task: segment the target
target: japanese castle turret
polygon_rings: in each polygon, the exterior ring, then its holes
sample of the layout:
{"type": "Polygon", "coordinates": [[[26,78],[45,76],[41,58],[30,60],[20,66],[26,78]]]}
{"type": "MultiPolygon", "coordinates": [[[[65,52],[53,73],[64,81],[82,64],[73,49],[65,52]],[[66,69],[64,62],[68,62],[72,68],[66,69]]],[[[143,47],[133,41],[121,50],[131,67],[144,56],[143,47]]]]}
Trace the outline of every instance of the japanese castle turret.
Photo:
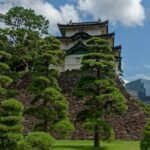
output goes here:
{"type": "Polygon", "coordinates": [[[61,72],[69,70],[80,69],[81,65],[81,61],[83,56],[87,53],[88,49],[85,44],[87,40],[93,37],[97,37],[101,38],[106,39],[109,41],[112,48],[114,52],[114,54],[116,58],[116,71],[118,74],[121,70],[121,46],[116,46],[114,45],[115,33],[109,33],[108,30],[108,21],[101,22],[99,19],[98,21],[92,22],[82,22],[74,23],[71,21],[67,24],[58,24],[58,27],[60,31],[61,35],[62,36],[57,37],[61,42],[61,49],[65,50],[66,52],[66,56],[64,62],[64,63],[59,69],[61,72]]]}

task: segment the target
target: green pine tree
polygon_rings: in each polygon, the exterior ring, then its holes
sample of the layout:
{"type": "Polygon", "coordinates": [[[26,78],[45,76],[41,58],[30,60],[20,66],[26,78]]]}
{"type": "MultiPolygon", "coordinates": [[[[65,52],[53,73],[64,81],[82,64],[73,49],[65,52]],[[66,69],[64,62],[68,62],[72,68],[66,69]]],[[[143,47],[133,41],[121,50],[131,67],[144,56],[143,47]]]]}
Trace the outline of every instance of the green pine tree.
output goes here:
{"type": "Polygon", "coordinates": [[[15,150],[17,146],[17,142],[22,139],[22,134],[21,134],[23,127],[22,123],[23,117],[22,118],[23,105],[21,103],[14,99],[7,99],[9,100],[5,100],[0,103],[0,149],[3,150],[15,150]]]}
{"type": "Polygon", "coordinates": [[[83,101],[85,107],[86,108],[77,115],[84,121],[84,127],[91,130],[93,132],[94,136],[94,147],[99,147],[100,145],[100,134],[102,130],[109,131],[110,134],[112,131],[111,127],[106,120],[106,117],[111,115],[113,113],[120,113],[124,112],[127,108],[126,104],[125,99],[118,89],[117,88],[115,82],[115,75],[116,77],[115,68],[115,58],[112,50],[109,43],[105,40],[98,38],[93,38],[89,40],[86,43],[89,49],[89,52],[83,56],[81,69],[85,71],[95,72],[95,76],[91,75],[92,76],[86,76],[81,78],[76,87],[74,91],[74,94],[83,101]]]}
{"type": "Polygon", "coordinates": [[[62,136],[60,137],[65,136],[69,133],[74,129],[69,119],[68,110],[68,103],[64,96],[62,94],[59,86],[57,81],[58,75],[58,71],[54,68],[59,65],[60,65],[62,61],[64,56],[64,52],[60,50],[60,42],[57,40],[51,37],[46,37],[45,39],[41,40],[38,42],[37,53],[34,59],[33,71],[32,82],[31,86],[29,87],[30,91],[34,94],[34,98],[32,100],[31,104],[32,106],[26,111],[35,117],[39,120],[40,120],[38,124],[35,127],[36,131],[37,130],[48,132],[58,132],[62,136]]]}

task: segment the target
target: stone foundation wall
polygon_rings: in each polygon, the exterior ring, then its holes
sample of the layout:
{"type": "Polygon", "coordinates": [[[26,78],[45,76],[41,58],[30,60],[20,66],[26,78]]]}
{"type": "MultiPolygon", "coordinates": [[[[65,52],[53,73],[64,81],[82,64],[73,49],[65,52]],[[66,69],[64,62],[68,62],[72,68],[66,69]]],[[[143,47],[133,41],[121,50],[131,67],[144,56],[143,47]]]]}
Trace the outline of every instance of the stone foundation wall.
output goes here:
{"type": "MultiPolygon", "coordinates": [[[[108,120],[114,129],[116,136],[117,139],[132,140],[138,140],[142,138],[143,133],[143,129],[146,122],[146,116],[139,106],[135,99],[128,94],[120,80],[117,80],[118,84],[119,87],[124,96],[126,97],[127,101],[128,109],[126,113],[120,116],[114,116],[110,118],[108,118],[108,120]]],[[[59,82],[61,87],[63,91],[63,92],[69,101],[70,105],[70,112],[71,120],[74,122],[76,129],[72,137],[72,139],[89,139],[93,138],[92,136],[85,131],[84,130],[80,122],[78,122],[76,116],[79,111],[83,109],[83,104],[74,97],[71,95],[73,88],[78,80],[79,80],[81,76],[85,76],[85,73],[81,73],[80,71],[67,71],[63,73],[62,72],[59,82]]]]}
{"type": "MultiPolygon", "coordinates": [[[[114,116],[110,118],[108,118],[108,120],[114,129],[116,134],[116,138],[118,139],[129,140],[138,140],[142,138],[143,130],[147,118],[145,114],[143,112],[134,98],[130,96],[122,85],[122,84],[118,79],[118,85],[122,93],[123,93],[127,100],[128,107],[128,111],[124,114],[121,116],[114,116]]],[[[85,76],[85,73],[81,73],[80,71],[67,71],[63,73],[62,73],[59,79],[59,82],[62,89],[62,91],[68,100],[69,102],[69,107],[70,117],[76,128],[71,138],[74,139],[91,139],[94,137],[88,133],[82,127],[81,123],[77,120],[76,116],[79,111],[83,109],[83,105],[81,101],[79,101],[74,97],[72,95],[72,90],[74,87],[76,83],[80,78],[81,76],[85,76]]],[[[26,87],[31,81],[31,77],[27,76],[22,82],[14,84],[13,89],[15,87],[19,92],[21,94],[15,97],[20,100],[24,103],[25,107],[26,108],[29,104],[31,100],[31,96],[28,91],[27,93],[26,87]]],[[[29,116],[25,116],[25,127],[24,131],[27,132],[31,131],[36,121],[33,117],[29,116]]]]}

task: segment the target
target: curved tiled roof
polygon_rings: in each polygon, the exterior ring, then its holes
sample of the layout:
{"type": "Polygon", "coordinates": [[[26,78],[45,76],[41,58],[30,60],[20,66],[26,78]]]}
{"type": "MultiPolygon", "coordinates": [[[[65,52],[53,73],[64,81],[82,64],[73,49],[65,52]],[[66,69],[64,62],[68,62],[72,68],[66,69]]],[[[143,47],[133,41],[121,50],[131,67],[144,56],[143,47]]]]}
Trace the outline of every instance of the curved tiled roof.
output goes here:
{"type": "Polygon", "coordinates": [[[114,31],[113,33],[104,34],[100,35],[94,35],[94,36],[87,34],[89,33],[83,32],[78,32],[73,35],[68,37],[61,37],[63,36],[59,37],[57,37],[55,38],[62,39],[69,39],[73,40],[84,39],[88,39],[92,37],[111,37],[115,36],[115,35],[114,31]]]}
{"type": "Polygon", "coordinates": [[[98,21],[88,22],[81,22],[73,23],[71,20],[70,23],[66,24],[60,24],[58,23],[57,25],[62,35],[65,36],[65,33],[66,29],[71,28],[77,28],[78,26],[78,28],[82,27],[86,27],[101,26],[106,26],[108,29],[108,22],[109,24],[108,20],[103,22],[102,23],[99,19],[98,21]]]}

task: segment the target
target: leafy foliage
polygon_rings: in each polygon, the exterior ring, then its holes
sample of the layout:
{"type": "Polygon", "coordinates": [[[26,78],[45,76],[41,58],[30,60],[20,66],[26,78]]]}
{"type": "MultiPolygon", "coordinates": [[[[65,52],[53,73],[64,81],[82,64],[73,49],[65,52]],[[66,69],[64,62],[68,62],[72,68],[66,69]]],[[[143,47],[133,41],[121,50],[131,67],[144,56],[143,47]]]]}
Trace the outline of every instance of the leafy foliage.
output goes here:
{"type": "Polygon", "coordinates": [[[51,150],[54,143],[54,140],[52,136],[46,133],[42,132],[32,132],[30,133],[26,136],[24,140],[20,141],[18,144],[17,150],[51,150]]]}
{"type": "Polygon", "coordinates": [[[22,7],[15,7],[11,8],[6,14],[0,14],[0,19],[2,23],[3,21],[6,25],[11,27],[12,28],[17,30],[18,29],[26,29],[30,31],[37,31],[41,33],[46,33],[46,34],[48,33],[48,29],[49,21],[45,19],[42,15],[36,15],[34,11],[35,10],[27,9],[26,9],[22,7]]]}
{"type": "MultiPolygon", "coordinates": [[[[17,78],[21,78],[25,74],[30,71],[32,71],[32,66],[34,61],[33,57],[34,58],[37,52],[37,41],[39,41],[43,35],[48,34],[48,30],[49,22],[41,15],[36,15],[34,11],[30,9],[26,9],[22,7],[13,7],[5,14],[0,14],[0,22],[2,22],[9,28],[1,29],[0,32],[0,37],[5,42],[3,45],[0,43],[3,47],[5,47],[7,53],[9,53],[13,56],[8,63],[9,63],[12,78],[17,79],[17,78]]],[[[3,67],[3,68],[8,66],[1,64],[0,63],[0,68],[3,67]]]]}
{"type": "Polygon", "coordinates": [[[141,149],[142,150],[149,150],[150,148],[150,119],[149,119],[145,127],[144,132],[144,139],[142,140],[140,145],[141,149]]]}
{"type": "Polygon", "coordinates": [[[2,149],[7,150],[5,149],[14,150],[16,148],[17,142],[18,141],[22,138],[22,134],[21,133],[23,128],[22,124],[23,116],[22,118],[23,105],[21,103],[14,99],[10,99],[8,100],[4,100],[0,105],[0,142],[1,140],[0,145],[1,149],[4,150],[2,149]]]}
{"type": "Polygon", "coordinates": [[[87,45],[89,49],[89,52],[84,56],[83,56],[81,69],[84,70],[88,71],[95,72],[95,76],[86,76],[81,78],[77,84],[77,85],[74,91],[74,95],[75,95],[82,100],[85,106],[85,109],[78,114],[79,118],[84,121],[84,127],[85,127],[94,133],[95,137],[95,142],[94,146],[97,147],[99,146],[99,135],[101,131],[107,128],[108,129],[104,131],[108,131],[107,135],[111,135],[109,134],[112,133],[112,128],[108,124],[106,120],[106,117],[113,114],[113,113],[120,114],[124,112],[127,108],[126,104],[125,99],[118,89],[115,83],[115,78],[116,74],[115,69],[115,60],[113,52],[108,42],[105,40],[97,38],[93,38],[87,41],[87,45]]]}

